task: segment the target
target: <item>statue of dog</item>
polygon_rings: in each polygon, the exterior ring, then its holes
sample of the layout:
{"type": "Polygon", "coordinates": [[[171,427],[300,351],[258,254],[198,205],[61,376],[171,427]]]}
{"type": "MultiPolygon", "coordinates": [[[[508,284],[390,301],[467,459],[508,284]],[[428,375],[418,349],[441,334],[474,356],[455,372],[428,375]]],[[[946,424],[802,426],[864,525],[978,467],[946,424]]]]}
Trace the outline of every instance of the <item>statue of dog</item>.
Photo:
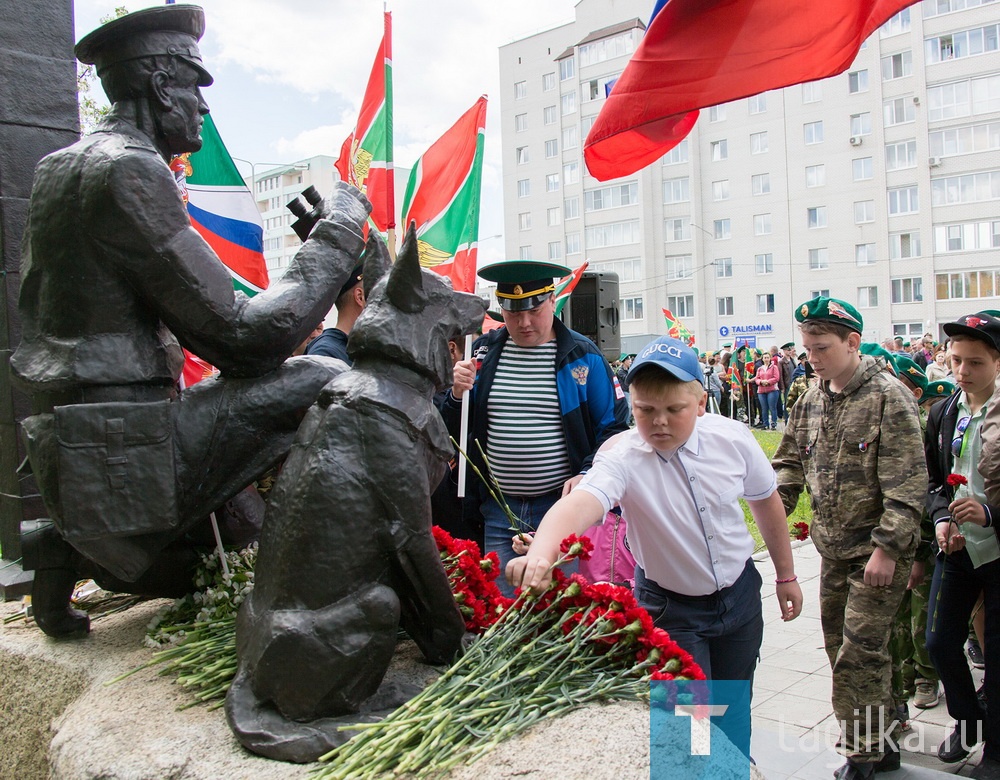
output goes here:
{"type": "Polygon", "coordinates": [[[348,343],[354,366],[330,382],[305,417],[271,496],[262,531],[253,592],[241,609],[237,624],[238,671],[225,702],[228,720],[239,741],[249,750],[271,758],[299,762],[311,761],[352,736],[337,726],[378,718],[374,711],[394,707],[409,697],[378,690],[403,627],[431,663],[447,663],[459,651],[465,630],[431,534],[430,495],[442,479],[453,451],[447,431],[432,399],[435,392],[452,384],[452,365],[447,341],[474,332],[481,325],[486,305],[477,295],[455,292],[445,278],[420,268],[415,233],[411,226],[395,263],[374,288],[348,343]]]}

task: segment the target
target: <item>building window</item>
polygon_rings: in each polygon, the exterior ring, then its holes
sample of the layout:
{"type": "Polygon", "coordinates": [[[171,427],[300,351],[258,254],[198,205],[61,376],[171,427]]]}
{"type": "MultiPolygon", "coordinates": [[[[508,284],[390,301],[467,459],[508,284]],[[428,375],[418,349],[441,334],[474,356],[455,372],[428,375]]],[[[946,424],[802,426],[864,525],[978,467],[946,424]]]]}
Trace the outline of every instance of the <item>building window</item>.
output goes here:
{"type": "Polygon", "coordinates": [[[997,0],[926,0],[922,4],[922,13],[925,19],[940,15],[988,4],[997,0]]]}
{"type": "Polygon", "coordinates": [[[871,134],[872,130],[871,120],[871,116],[870,112],[862,112],[862,113],[851,115],[850,120],[850,132],[852,136],[861,136],[871,134]]]}
{"type": "Polygon", "coordinates": [[[557,173],[546,175],[546,192],[554,192],[559,190],[560,186],[560,175],[557,173]]]}
{"type": "Polygon", "coordinates": [[[564,164],[563,168],[564,186],[579,183],[580,179],[579,167],[579,163],[574,161],[569,163],[564,164]]]}
{"type": "Polygon", "coordinates": [[[567,220],[580,217],[580,210],[579,206],[580,202],[578,195],[564,200],[564,219],[567,220]]]}
{"type": "Polygon", "coordinates": [[[911,25],[910,18],[910,8],[904,8],[883,24],[879,29],[880,38],[886,38],[908,31],[911,25]]]}
{"type": "Polygon", "coordinates": [[[631,29],[626,32],[600,39],[591,43],[582,44],[579,48],[579,52],[581,59],[581,67],[597,64],[612,59],[629,55],[634,51],[638,36],[638,30],[631,29]]]}
{"type": "Polygon", "coordinates": [[[621,260],[600,263],[592,265],[590,270],[598,270],[604,272],[612,272],[617,274],[620,282],[642,281],[642,264],[640,258],[635,257],[621,260]]]}
{"type": "Polygon", "coordinates": [[[891,280],[891,303],[895,304],[906,303],[923,302],[922,285],[922,277],[907,277],[905,278],[896,278],[891,280]]]}
{"type": "Polygon", "coordinates": [[[821,100],[822,96],[822,81],[814,81],[802,84],[802,100],[803,104],[813,103],[821,100]]]}
{"type": "Polygon", "coordinates": [[[757,314],[769,314],[775,312],[775,294],[759,294],[756,296],[757,300],[757,314]]]}
{"type": "Polygon", "coordinates": [[[595,189],[584,193],[584,207],[586,213],[637,204],[638,188],[636,181],[623,184],[595,189]]]}
{"type": "Polygon", "coordinates": [[[868,73],[867,69],[862,69],[855,71],[848,72],[849,94],[855,94],[865,92],[869,90],[868,79],[868,73]]]}
{"type": "Polygon", "coordinates": [[[557,123],[557,113],[556,106],[548,106],[543,108],[543,125],[551,125],[557,123]]]}
{"type": "Polygon", "coordinates": [[[857,304],[858,308],[873,308],[878,306],[878,290],[877,286],[863,286],[857,288],[857,304]]]}
{"type": "Polygon", "coordinates": [[[518,214],[518,229],[522,231],[531,229],[531,212],[522,212],[518,214]]]}
{"type": "Polygon", "coordinates": [[[916,142],[914,138],[899,142],[886,144],[885,148],[886,162],[886,170],[888,171],[904,169],[916,167],[917,162],[916,147],[916,142]]]}
{"type": "Polygon", "coordinates": [[[818,207],[812,207],[807,209],[807,224],[810,229],[827,227],[827,215],[825,205],[818,207]]]}
{"type": "Polygon", "coordinates": [[[547,208],[546,215],[547,226],[552,227],[557,226],[561,224],[561,210],[559,206],[555,207],[547,208]]]}
{"type": "Polygon", "coordinates": [[[754,215],[754,234],[758,236],[771,234],[772,230],[771,213],[763,214],[754,215]]]}
{"type": "Polygon", "coordinates": [[[544,149],[544,154],[546,159],[550,159],[556,157],[558,154],[558,141],[555,139],[545,140],[544,149]]]}
{"type": "Polygon", "coordinates": [[[533,255],[532,251],[531,246],[519,246],[519,260],[531,260],[533,255]]]}
{"type": "Polygon", "coordinates": [[[755,254],[755,273],[758,275],[765,275],[774,273],[773,260],[773,254],[770,253],[755,254]]]}
{"type": "Polygon", "coordinates": [[[734,312],[734,300],[733,296],[717,297],[717,316],[733,316],[734,312]]]}
{"type": "Polygon", "coordinates": [[[680,295],[676,296],[667,296],[667,308],[678,318],[688,317],[689,318],[694,316],[694,295],[680,295]]]}
{"type": "Polygon", "coordinates": [[[901,97],[883,101],[883,120],[886,127],[909,123],[915,121],[915,105],[911,97],[901,97]]]}
{"type": "Polygon", "coordinates": [[[809,270],[821,270],[829,268],[829,252],[828,248],[816,248],[808,250],[809,270]]]}
{"type": "Polygon", "coordinates": [[[751,182],[753,196],[769,194],[771,190],[770,185],[769,173],[767,173],[752,175],[751,182]]]}
{"type": "Polygon", "coordinates": [[[907,232],[891,233],[889,236],[889,255],[892,260],[915,258],[921,255],[919,231],[909,231],[907,232]]]}
{"type": "Polygon", "coordinates": [[[881,58],[881,68],[883,81],[888,81],[909,76],[912,74],[912,52],[908,50],[881,58]]]}
{"type": "Polygon", "coordinates": [[[675,280],[689,278],[693,277],[693,263],[691,255],[676,255],[665,257],[666,279],[671,280],[675,280]]]}
{"type": "Polygon", "coordinates": [[[621,300],[621,314],[622,320],[641,320],[644,318],[643,313],[643,297],[635,297],[633,298],[626,298],[621,300]]]}
{"type": "Polygon", "coordinates": [[[575,57],[568,57],[559,61],[559,77],[562,82],[575,77],[575,57]]]}
{"type": "Polygon", "coordinates": [[[579,135],[577,125],[571,125],[562,129],[562,141],[564,150],[578,148],[579,144],[579,135]]]}
{"type": "Polygon", "coordinates": [[[664,180],[663,185],[663,200],[665,204],[679,203],[689,201],[690,197],[689,192],[689,177],[680,177],[678,178],[664,180]]]}
{"type": "Polygon", "coordinates": [[[518,147],[516,150],[516,161],[518,165],[528,164],[529,160],[529,152],[528,147],[518,147]]]}
{"type": "Polygon", "coordinates": [[[766,92],[748,97],[748,111],[750,115],[763,113],[767,110],[766,92]]]}
{"type": "Polygon", "coordinates": [[[518,197],[521,198],[530,197],[530,179],[523,179],[517,181],[517,187],[518,197]]]}
{"type": "Polygon", "coordinates": [[[1000,248],[1000,220],[984,221],[934,226],[934,249],[935,253],[965,252],[986,249],[995,249],[1000,248]]]}
{"type": "Polygon", "coordinates": [[[994,112],[1000,110],[1000,74],[986,76],[969,80],[929,87],[927,91],[928,105],[928,120],[933,121],[994,112]]]}
{"type": "Polygon", "coordinates": [[[563,117],[576,111],[576,92],[569,92],[561,94],[561,112],[563,117]]]}
{"type": "Polygon", "coordinates": [[[729,179],[712,182],[713,201],[721,201],[729,199],[730,195],[729,179]]]}
{"type": "Polygon", "coordinates": [[[514,96],[515,100],[520,100],[526,98],[527,94],[527,85],[526,81],[519,81],[514,83],[514,96]]]}
{"type": "Polygon", "coordinates": [[[825,168],[825,164],[820,164],[805,167],[806,181],[806,188],[812,188],[826,185],[825,168]]]}
{"type": "Polygon", "coordinates": [[[726,106],[724,105],[717,105],[709,107],[709,122],[712,123],[718,122],[726,119],[726,106]]]}
{"type": "Polygon", "coordinates": [[[713,234],[715,239],[727,239],[731,238],[731,220],[728,218],[722,219],[714,220],[713,225],[713,234]]]}
{"type": "Polygon", "coordinates": [[[873,158],[870,157],[852,159],[852,175],[853,181],[861,181],[868,180],[873,178],[873,158]]]}
{"type": "Polygon", "coordinates": [[[876,245],[873,243],[855,244],[856,266],[862,266],[873,265],[876,261],[876,245]]]}
{"type": "Polygon", "coordinates": [[[717,278],[731,278],[733,275],[733,262],[731,257],[725,257],[721,258],[717,258],[714,263],[717,278]]]}
{"type": "Polygon", "coordinates": [[[665,241],[669,243],[690,239],[690,217],[680,217],[678,218],[669,218],[665,220],[665,241]]]}
{"type": "Polygon", "coordinates": [[[528,130],[528,116],[525,112],[525,114],[521,114],[515,115],[515,119],[514,123],[516,132],[522,132],[528,130]]]}
{"type": "Polygon", "coordinates": [[[542,79],[542,87],[543,91],[550,91],[556,89],[556,77],[554,72],[543,74],[542,79]]]}
{"type": "Polygon", "coordinates": [[[768,134],[766,130],[761,132],[753,133],[750,136],[750,150],[751,154],[760,154],[768,152],[769,147],[768,142],[768,134]]]}
{"type": "Polygon", "coordinates": [[[868,200],[864,201],[859,201],[854,203],[854,220],[856,224],[861,224],[874,222],[875,218],[875,204],[874,200],[868,200]]]}
{"type": "Polygon", "coordinates": [[[928,64],[996,52],[1000,43],[1000,25],[994,24],[983,27],[960,31],[932,38],[926,39],[925,44],[926,55],[928,64]]]}
{"type": "Polygon", "coordinates": [[[823,142],[823,121],[816,121],[803,124],[804,138],[805,144],[810,145],[823,142]]]}
{"type": "Polygon", "coordinates": [[[890,189],[887,191],[888,199],[888,214],[893,215],[915,213],[918,211],[918,195],[917,186],[912,186],[890,189]]]}
{"type": "Polygon", "coordinates": [[[998,283],[998,272],[995,268],[990,270],[976,270],[936,274],[936,299],[941,300],[972,299],[996,297],[1000,292],[1000,283],[998,283]]]}
{"type": "Polygon", "coordinates": [[[711,158],[713,162],[720,161],[728,159],[728,148],[726,139],[711,142],[711,158]]]}
{"type": "Polygon", "coordinates": [[[910,339],[919,339],[923,332],[923,322],[914,322],[892,323],[893,337],[901,337],[905,340],[910,339]]]}
{"type": "Polygon", "coordinates": [[[585,228],[585,240],[589,247],[593,248],[619,246],[639,243],[641,239],[641,233],[638,219],[585,228]]]}
{"type": "Polygon", "coordinates": [[[810,298],[813,299],[819,297],[830,297],[830,292],[829,288],[824,288],[810,291],[810,298]]]}
{"type": "Polygon", "coordinates": [[[580,254],[582,250],[581,239],[580,233],[576,232],[566,234],[566,255],[573,255],[580,254]]]}
{"type": "Polygon", "coordinates": [[[931,179],[932,204],[936,206],[953,204],[981,202],[1000,199],[1000,170],[994,170],[947,177],[931,179]]]}
{"type": "Polygon", "coordinates": [[[688,152],[689,148],[687,138],[664,155],[663,160],[663,165],[673,165],[687,162],[689,158],[688,152]]]}
{"type": "Polygon", "coordinates": [[[1000,122],[992,122],[975,125],[969,125],[930,132],[928,135],[930,154],[939,157],[988,151],[994,151],[1000,149],[1000,122]]]}
{"type": "Polygon", "coordinates": [[[548,242],[548,260],[560,260],[563,256],[563,245],[562,241],[548,242]]]}

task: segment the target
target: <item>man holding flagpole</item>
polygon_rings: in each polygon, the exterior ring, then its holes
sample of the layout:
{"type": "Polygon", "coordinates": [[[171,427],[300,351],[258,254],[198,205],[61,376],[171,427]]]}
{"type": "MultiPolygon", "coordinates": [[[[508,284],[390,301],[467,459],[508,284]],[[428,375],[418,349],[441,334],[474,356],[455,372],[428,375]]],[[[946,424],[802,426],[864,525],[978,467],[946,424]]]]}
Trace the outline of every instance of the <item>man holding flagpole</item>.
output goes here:
{"type": "MultiPolygon", "coordinates": [[[[470,441],[459,442],[483,474],[488,473],[474,441],[482,447],[504,500],[522,524],[514,528],[504,509],[488,492],[485,485],[469,486],[468,494],[478,501],[484,519],[486,551],[497,551],[503,566],[514,557],[510,539],[515,532],[534,530],[546,512],[586,471],[600,445],[614,434],[628,429],[628,411],[623,392],[601,352],[589,339],[567,328],[555,315],[555,279],[569,273],[571,269],[548,262],[504,260],[480,268],[480,277],[497,283],[496,296],[506,327],[485,334],[473,344],[473,359],[455,364],[453,387],[441,410],[452,435],[458,440],[462,397],[471,392],[470,441]]],[[[511,595],[509,583],[497,581],[502,590],[511,595]]]]}

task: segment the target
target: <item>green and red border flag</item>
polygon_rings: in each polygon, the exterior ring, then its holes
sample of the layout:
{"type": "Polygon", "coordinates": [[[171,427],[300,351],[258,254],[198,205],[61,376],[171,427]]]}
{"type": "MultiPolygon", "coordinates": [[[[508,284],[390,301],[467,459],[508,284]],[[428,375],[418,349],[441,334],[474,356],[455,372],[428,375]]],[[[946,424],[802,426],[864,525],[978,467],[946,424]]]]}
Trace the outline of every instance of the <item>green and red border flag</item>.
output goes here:
{"type": "Polygon", "coordinates": [[[343,143],[339,157],[335,165],[342,180],[353,185],[366,194],[372,204],[370,220],[381,234],[387,234],[395,225],[395,209],[393,163],[393,130],[391,14],[384,12],[384,34],[375,57],[356,127],[343,143]]]}
{"type": "Polygon", "coordinates": [[[684,139],[695,123],[700,109],[775,89],[840,74],[850,66],[865,39],[891,17],[917,0],[823,0],[819,2],[792,2],[780,0],[658,0],[646,33],[604,104],[584,143],[584,156],[590,174],[602,181],[631,174],[660,158],[684,139]]]}
{"type": "Polygon", "coordinates": [[[402,224],[407,227],[415,222],[421,266],[451,278],[455,290],[473,293],[475,284],[487,96],[483,95],[460,119],[420,157],[411,172],[402,204],[402,224]]]}
{"type": "Polygon", "coordinates": [[[587,260],[568,275],[559,280],[556,286],[554,294],[555,300],[555,316],[559,316],[585,271],[589,265],[589,260],[587,260]]]}
{"type": "Polygon", "coordinates": [[[662,308],[662,312],[664,316],[668,330],[667,335],[673,338],[683,341],[689,346],[693,346],[695,342],[695,336],[678,318],[674,316],[670,310],[666,308],[662,308]]]}

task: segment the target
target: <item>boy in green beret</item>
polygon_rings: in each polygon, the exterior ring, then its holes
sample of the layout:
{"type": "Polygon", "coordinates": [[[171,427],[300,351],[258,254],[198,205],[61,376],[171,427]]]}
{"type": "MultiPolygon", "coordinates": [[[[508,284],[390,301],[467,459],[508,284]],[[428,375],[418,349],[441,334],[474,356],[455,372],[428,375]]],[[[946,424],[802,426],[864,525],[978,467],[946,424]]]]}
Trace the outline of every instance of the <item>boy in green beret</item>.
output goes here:
{"type": "Polygon", "coordinates": [[[820,382],[794,405],[784,434],[772,461],[786,513],[791,514],[804,487],[809,489],[813,506],[812,540],[821,556],[820,607],[825,646],[832,668],[832,704],[842,728],[841,749],[847,760],[834,776],[839,780],[868,780],[877,771],[890,771],[900,766],[898,747],[892,737],[897,724],[890,682],[891,665],[887,649],[893,622],[909,578],[926,487],[922,440],[914,397],[870,357],[859,354],[863,319],[850,303],[820,296],[795,309],[804,348],[820,382]]]}

